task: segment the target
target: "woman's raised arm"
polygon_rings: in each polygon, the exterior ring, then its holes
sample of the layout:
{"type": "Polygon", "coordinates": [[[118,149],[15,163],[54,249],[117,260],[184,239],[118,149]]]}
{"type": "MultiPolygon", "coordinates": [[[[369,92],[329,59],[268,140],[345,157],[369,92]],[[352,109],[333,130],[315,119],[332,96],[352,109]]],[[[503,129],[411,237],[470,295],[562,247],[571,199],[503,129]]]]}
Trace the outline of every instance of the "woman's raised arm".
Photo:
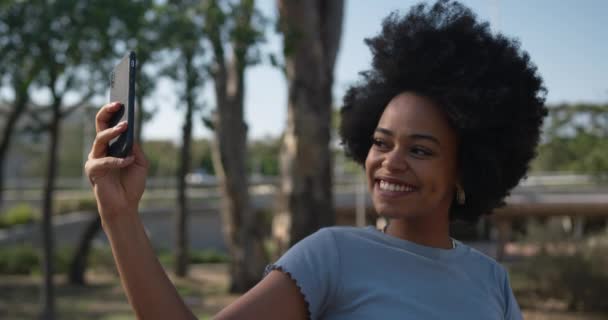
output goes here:
{"type": "MultiPolygon", "coordinates": [[[[193,314],[183,301],[162,267],[155,254],[137,211],[138,205],[144,190],[148,166],[148,162],[138,145],[133,145],[133,155],[123,159],[106,156],[108,143],[126,129],[126,123],[109,129],[108,122],[114,112],[119,111],[120,103],[110,103],[101,108],[96,117],[96,138],[84,169],[92,184],[104,230],[109,240],[122,284],[130,303],[139,319],[196,319],[193,314]]],[[[256,286],[218,314],[215,319],[306,319],[307,312],[304,299],[294,282],[286,275],[278,271],[273,271],[256,286]]]]}
{"type": "Polygon", "coordinates": [[[143,225],[138,214],[138,205],[144,190],[148,167],[148,163],[138,145],[133,145],[133,155],[123,159],[106,156],[108,143],[127,129],[127,123],[122,123],[110,129],[108,123],[113,113],[121,108],[120,103],[110,103],[101,108],[96,117],[96,137],[84,169],[92,184],[103,228],[109,240],[123,287],[136,314],[139,319],[195,319],[194,315],[185,305],[161,266],[145,233],[143,225]]]}

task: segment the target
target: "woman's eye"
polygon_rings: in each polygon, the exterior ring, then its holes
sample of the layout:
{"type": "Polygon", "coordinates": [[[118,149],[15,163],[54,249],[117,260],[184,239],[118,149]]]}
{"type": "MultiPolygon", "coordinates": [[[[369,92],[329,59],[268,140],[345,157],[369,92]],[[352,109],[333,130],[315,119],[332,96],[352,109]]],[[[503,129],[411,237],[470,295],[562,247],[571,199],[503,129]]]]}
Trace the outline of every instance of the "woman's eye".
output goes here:
{"type": "Polygon", "coordinates": [[[433,152],[424,148],[419,147],[415,147],[411,149],[411,151],[412,153],[418,156],[429,156],[433,155],[433,152]]]}
{"type": "Polygon", "coordinates": [[[380,148],[383,148],[387,146],[385,142],[382,140],[377,138],[373,138],[372,141],[373,145],[380,148]]]}

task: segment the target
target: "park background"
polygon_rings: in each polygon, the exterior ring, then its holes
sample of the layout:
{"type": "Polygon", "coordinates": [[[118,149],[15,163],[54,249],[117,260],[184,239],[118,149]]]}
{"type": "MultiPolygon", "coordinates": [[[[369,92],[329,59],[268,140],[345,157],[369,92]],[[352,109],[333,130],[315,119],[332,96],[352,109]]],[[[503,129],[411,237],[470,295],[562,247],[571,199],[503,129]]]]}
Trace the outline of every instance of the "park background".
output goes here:
{"type": "MultiPolygon", "coordinates": [[[[0,319],[130,319],[134,317],[119,286],[110,253],[98,223],[91,191],[82,169],[94,136],[94,113],[106,102],[110,69],[131,48],[139,57],[138,103],[141,107],[141,143],[152,165],[141,211],[149,236],[183,297],[201,319],[210,316],[258,279],[242,279],[229,271],[228,265],[257,270],[294,242],[322,225],[377,223],[365,194],[360,169],[343,157],[335,131],[342,94],[369,65],[371,56],[362,39],[378,34],[383,17],[394,10],[406,11],[416,1],[370,1],[360,0],[340,1],[309,1],[305,10],[285,11],[281,25],[276,1],[106,1],[2,1],[0,9],[0,215],[0,319]],[[294,43],[301,39],[289,32],[290,22],[317,20],[332,17],[325,25],[308,25],[314,36],[301,41],[335,40],[324,58],[310,57],[294,43]],[[244,245],[224,230],[244,214],[251,215],[256,233],[247,235],[265,253],[245,262],[232,258],[244,245]],[[297,184],[310,172],[298,168],[319,168],[320,177],[311,178],[328,190],[332,201],[306,198],[306,189],[291,201],[285,184],[297,184]],[[333,93],[333,98],[301,104],[289,100],[289,90],[302,90],[294,84],[321,78],[312,90],[333,93]],[[246,197],[226,198],[216,171],[219,165],[233,181],[249,181],[250,187],[236,190],[246,197]],[[284,145],[300,131],[309,136],[297,138],[321,159],[297,160],[298,152],[284,145]],[[213,154],[222,152],[218,144],[246,140],[246,148],[228,148],[225,158],[243,160],[232,164],[214,162],[213,154]],[[332,77],[313,67],[289,71],[289,65],[308,59],[333,70],[332,77]],[[242,101],[217,84],[229,84],[240,76],[242,101]],[[312,220],[308,228],[286,228],[293,216],[312,220]],[[230,212],[223,209],[222,201],[234,201],[240,210],[230,212]],[[233,131],[221,136],[217,120],[233,131]],[[238,115],[235,123],[226,118],[220,115],[238,115]],[[312,121],[295,122],[308,113],[312,121]],[[294,108],[292,122],[288,121],[289,108],[294,108]],[[331,172],[322,165],[331,159],[331,172]],[[242,68],[231,69],[240,58],[242,68]],[[331,137],[325,144],[316,137],[331,137]],[[323,110],[309,106],[321,103],[323,110]]],[[[607,22],[602,15],[608,8],[606,1],[487,1],[465,1],[493,30],[518,39],[534,61],[548,89],[547,102],[551,112],[547,120],[542,143],[528,179],[515,189],[505,209],[473,226],[455,225],[454,236],[497,258],[508,267],[515,293],[528,319],[605,319],[608,305],[602,295],[608,287],[608,182],[608,61],[607,22]]]]}

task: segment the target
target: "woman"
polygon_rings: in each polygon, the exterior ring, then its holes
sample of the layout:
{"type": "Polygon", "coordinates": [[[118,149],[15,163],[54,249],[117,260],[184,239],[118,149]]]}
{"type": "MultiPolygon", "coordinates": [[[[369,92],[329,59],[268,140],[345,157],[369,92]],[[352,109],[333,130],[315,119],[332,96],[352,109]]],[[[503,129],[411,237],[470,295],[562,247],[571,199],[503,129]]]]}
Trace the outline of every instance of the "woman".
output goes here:
{"type": "MultiPolygon", "coordinates": [[[[384,20],[381,34],[366,41],[373,53],[372,69],[363,73],[363,80],[349,89],[344,99],[340,132],[347,154],[364,166],[375,210],[390,221],[386,229],[341,227],[324,228],[300,242],[267,269],[267,274],[260,283],[217,315],[217,319],[522,319],[521,313],[515,300],[504,268],[489,258],[449,236],[449,221],[455,219],[474,221],[502,204],[505,197],[525,174],[539,139],[541,123],[546,112],[542,82],[526,53],[520,50],[517,42],[491,33],[487,24],[478,22],[471,11],[456,2],[441,1],[430,7],[418,4],[404,18],[394,13],[384,20]]],[[[193,317],[164,273],[153,252],[137,214],[137,206],[143,192],[147,163],[140,149],[135,145],[133,156],[123,160],[105,157],[107,143],[126,127],[108,128],[106,123],[118,104],[108,104],[97,115],[97,137],[85,168],[93,184],[105,231],[109,238],[124,287],[139,319],[184,319],[193,317]]]]}

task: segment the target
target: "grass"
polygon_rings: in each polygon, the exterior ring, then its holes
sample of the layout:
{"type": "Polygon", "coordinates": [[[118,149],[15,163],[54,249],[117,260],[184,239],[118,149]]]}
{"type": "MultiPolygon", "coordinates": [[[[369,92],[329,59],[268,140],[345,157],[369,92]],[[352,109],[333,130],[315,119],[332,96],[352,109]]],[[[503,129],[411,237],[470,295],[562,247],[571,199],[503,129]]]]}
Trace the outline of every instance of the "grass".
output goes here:
{"type": "MultiPolygon", "coordinates": [[[[133,313],[116,275],[105,270],[97,270],[87,273],[87,279],[90,284],[86,287],[74,286],[67,284],[64,276],[55,277],[56,291],[56,307],[57,319],[73,320],[80,319],[109,320],[119,320],[136,319],[133,313]]],[[[199,319],[209,319],[228,303],[234,300],[237,296],[226,294],[227,281],[225,265],[207,265],[203,267],[199,265],[192,268],[190,276],[184,279],[178,279],[171,277],[181,295],[199,319]]],[[[0,319],[13,319],[17,320],[38,319],[41,310],[40,303],[40,289],[41,277],[37,275],[5,275],[0,277],[0,319]]]]}

